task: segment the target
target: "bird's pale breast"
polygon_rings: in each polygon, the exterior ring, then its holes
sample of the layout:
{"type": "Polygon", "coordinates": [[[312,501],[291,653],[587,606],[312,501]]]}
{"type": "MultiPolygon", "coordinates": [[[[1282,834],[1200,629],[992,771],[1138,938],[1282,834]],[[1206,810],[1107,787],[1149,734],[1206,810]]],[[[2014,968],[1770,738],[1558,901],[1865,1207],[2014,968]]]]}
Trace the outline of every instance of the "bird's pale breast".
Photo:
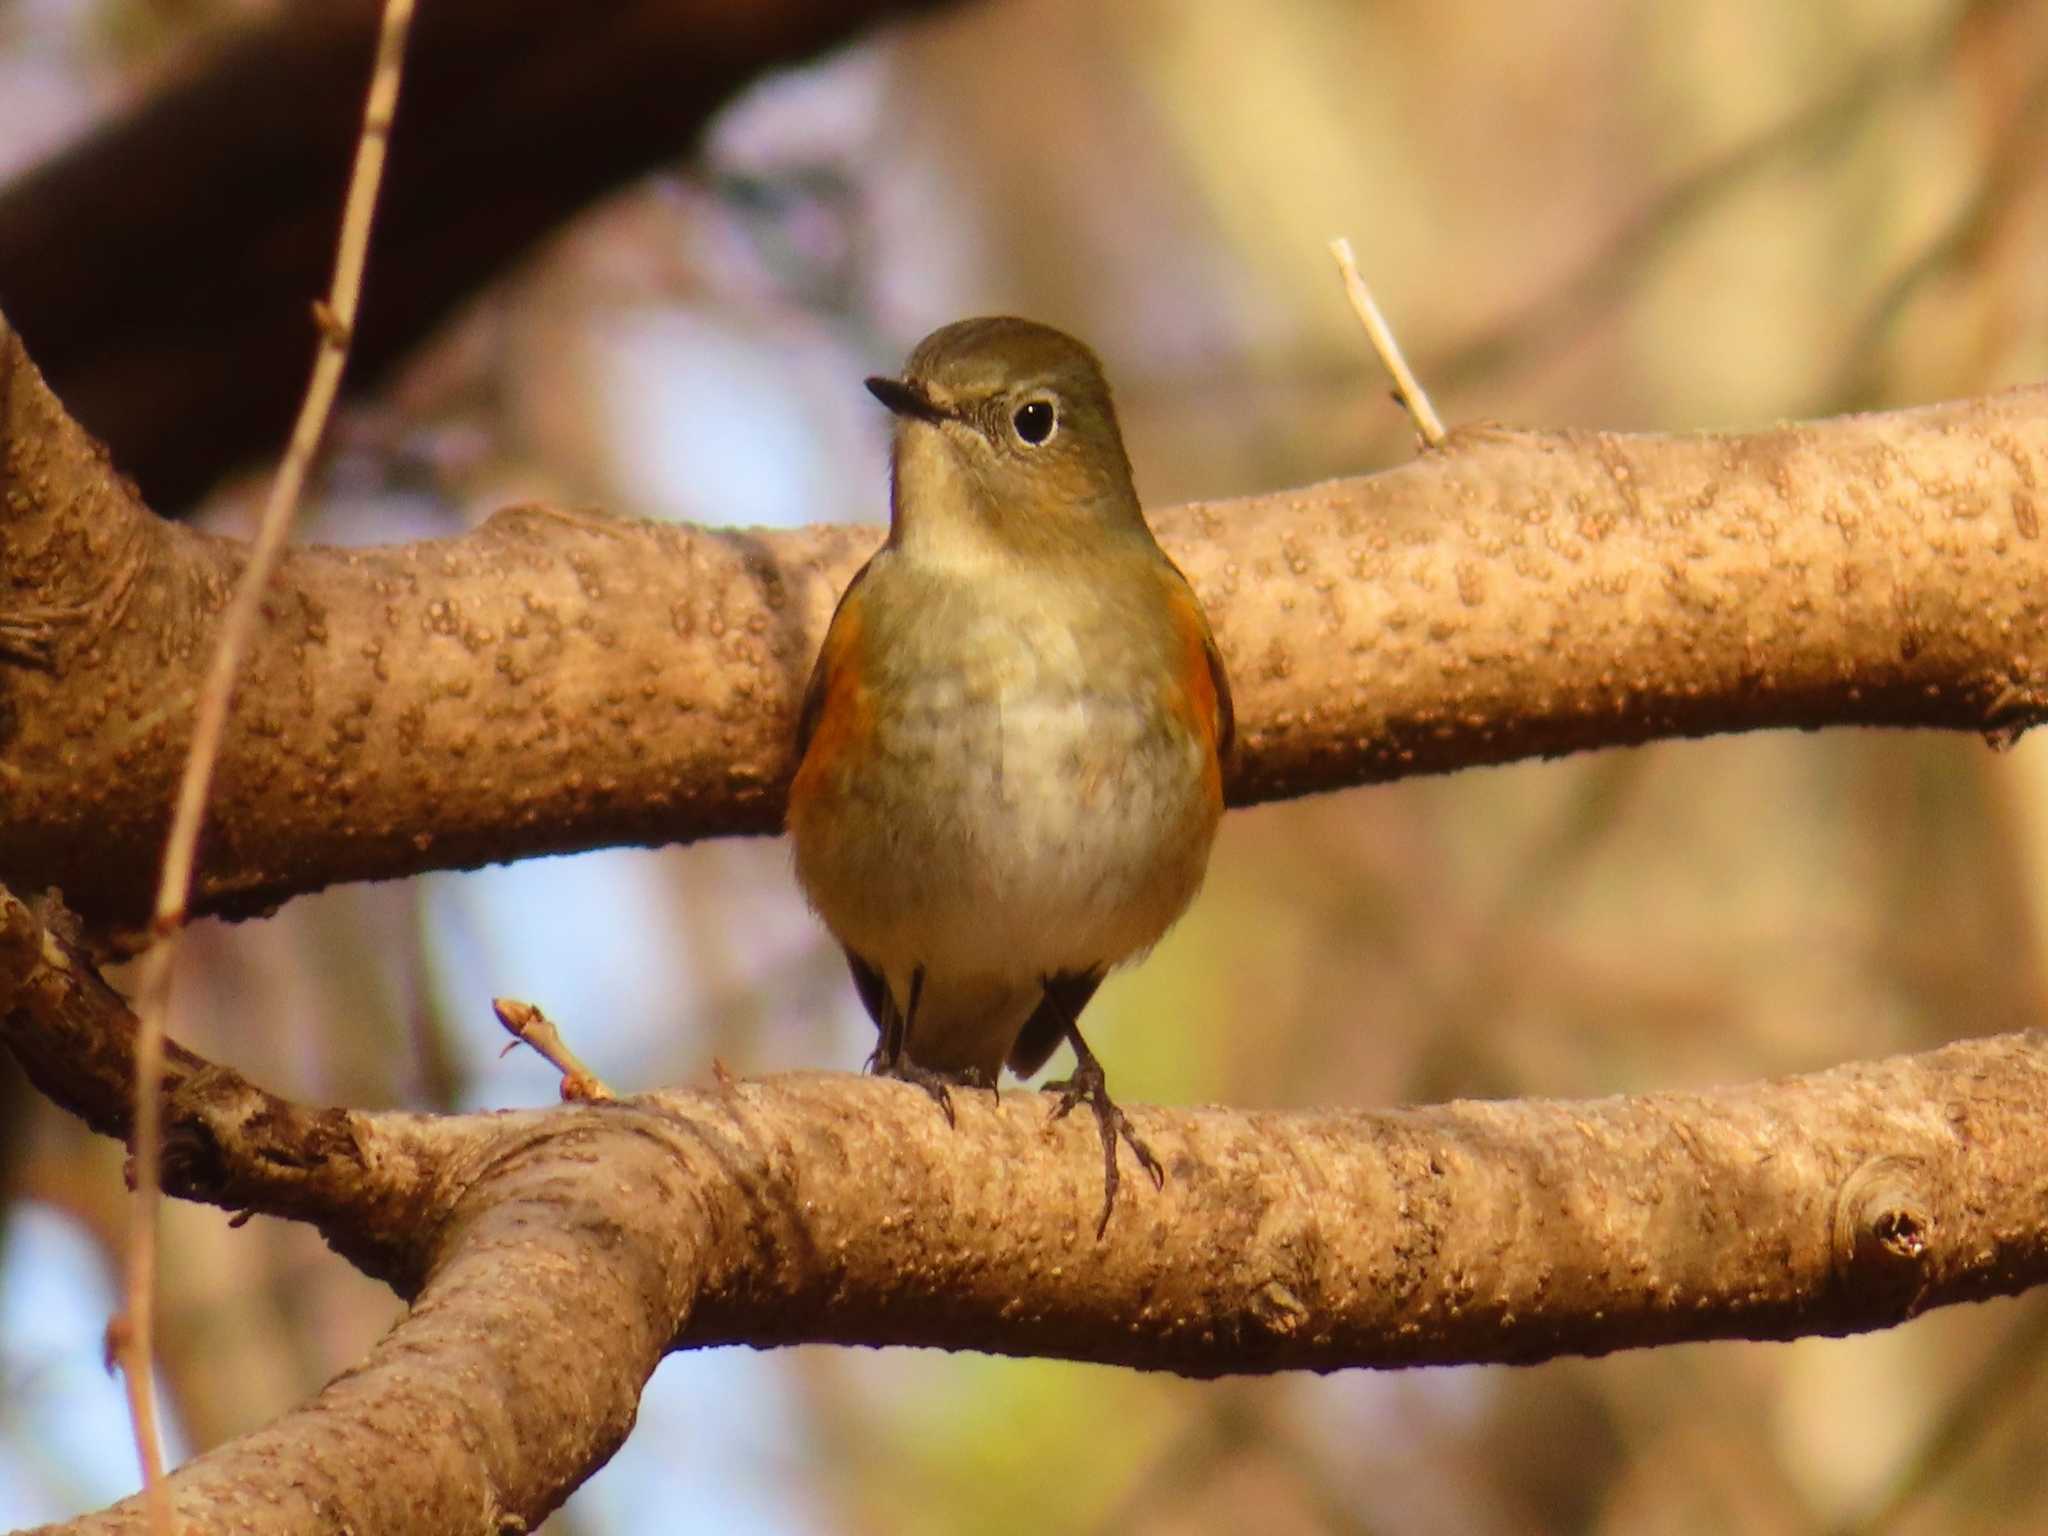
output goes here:
{"type": "Polygon", "coordinates": [[[912,966],[925,966],[927,994],[909,1048],[919,1060],[1002,1058],[1048,974],[1105,968],[1144,953],[1184,909],[1199,886],[1219,812],[1211,741],[1189,725],[1187,665],[1204,665],[1156,568],[1112,567],[1101,584],[1073,571],[1010,573],[997,582],[907,568],[882,556],[862,584],[859,608],[840,622],[857,628],[856,686],[827,701],[793,825],[799,881],[837,938],[881,969],[901,998],[912,966]],[[947,1050],[939,1034],[1007,1030],[1005,1039],[947,1050]],[[815,745],[836,730],[844,737],[818,756],[815,745]]]}

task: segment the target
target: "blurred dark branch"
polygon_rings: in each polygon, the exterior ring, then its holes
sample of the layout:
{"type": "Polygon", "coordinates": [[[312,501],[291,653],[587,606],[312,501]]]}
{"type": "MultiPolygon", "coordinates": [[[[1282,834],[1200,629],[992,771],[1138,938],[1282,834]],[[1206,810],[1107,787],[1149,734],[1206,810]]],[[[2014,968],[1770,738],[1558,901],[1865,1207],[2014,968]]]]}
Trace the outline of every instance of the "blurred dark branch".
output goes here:
{"type": "MultiPolygon", "coordinates": [[[[1242,742],[1227,784],[1236,805],[1422,773],[1662,738],[1785,726],[1902,725],[1980,731],[2003,743],[2048,712],[2048,388],[1890,413],[1698,438],[1468,428],[1408,466],[1373,477],[1158,513],[1155,526],[1202,593],[1233,675],[1242,742]]],[[[245,914],[325,885],[595,846],[777,830],[796,700],[836,594],[877,537],[873,529],[719,530],[531,506],[505,510],[465,537],[376,549],[291,551],[273,585],[267,625],[248,658],[210,812],[195,910],[245,914]]],[[[110,472],[0,321],[0,621],[32,641],[40,660],[0,668],[0,770],[8,800],[0,878],[31,890],[53,885],[102,932],[139,921],[190,725],[191,698],[244,546],[162,523],[110,472]]]]}
{"type": "MultiPolygon", "coordinates": [[[[197,72],[0,191],[0,296],[61,396],[161,510],[177,509],[222,473],[282,441],[314,350],[310,304],[325,288],[379,11],[375,0],[322,0],[289,6],[231,41],[197,72]]],[[[438,0],[420,8],[350,378],[367,382],[491,278],[586,203],[682,153],[719,106],[764,72],[808,58],[887,18],[928,8],[921,0],[584,0],[438,0]]]]}
{"type": "MultiPolygon", "coordinates": [[[[1098,1361],[1198,1375],[1541,1358],[1687,1340],[1837,1334],[1885,1326],[1939,1305],[2015,1292],[2048,1278],[2037,1191],[2048,1186],[2048,1036],[2004,1036],[1768,1084],[1595,1101],[1467,1103],[1373,1114],[1141,1110],[1143,1132],[1170,1172],[1163,1191],[1133,1180],[1099,1243],[1100,1152],[1091,1127],[1048,1121],[1043,1098],[1027,1092],[957,1099],[954,1130],[918,1090],[869,1077],[804,1075],[526,1114],[430,1117],[304,1109],[174,1051],[167,1108],[170,1184],[192,1199],[313,1220],[333,1244],[416,1293],[412,1310],[363,1363],[279,1422],[199,1458],[173,1476],[181,1520],[205,1529],[467,1531],[514,1519],[529,1528],[608,1457],[628,1429],[640,1388],[664,1351],[729,1342],[919,1345],[1098,1361]]],[[[132,1017],[71,944],[29,906],[0,891],[0,1039],[51,1095],[115,1135],[123,1130],[132,1017]]],[[[68,1529],[133,1530],[141,1514],[133,1501],[68,1529]]]]}
{"type": "Polygon", "coordinates": [[[4,1262],[10,1237],[10,1215],[17,1207],[21,1166],[27,1153],[27,1136],[32,1123],[30,1110],[35,1101],[32,1086],[10,1058],[0,1060],[0,1262],[4,1262]]]}

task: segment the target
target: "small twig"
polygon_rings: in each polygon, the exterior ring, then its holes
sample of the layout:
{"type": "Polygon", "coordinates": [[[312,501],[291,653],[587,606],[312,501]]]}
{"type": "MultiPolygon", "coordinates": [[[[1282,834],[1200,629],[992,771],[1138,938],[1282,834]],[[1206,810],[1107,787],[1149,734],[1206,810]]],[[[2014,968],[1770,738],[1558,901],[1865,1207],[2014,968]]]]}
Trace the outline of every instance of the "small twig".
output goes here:
{"type": "Polygon", "coordinates": [[[601,1102],[614,1100],[616,1096],[601,1079],[587,1068],[567,1045],[554,1023],[535,1005],[511,998],[496,998],[492,1005],[498,1020],[515,1039],[501,1055],[523,1042],[556,1067],[561,1074],[560,1095],[565,1102],[601,1102]]]}
{"type": "Polygon", "coordinates": [[[1399,346],[1360,273],[1348,238],[1334,239],[1329,246],[1338,266],[1350,303],[1394,383],[1398,397],[1429,448],[1441,447],[1446,437],[1445,429],[1418,380],[1410,369],[1399,346]]]}
{"type": "Polygon", "coordinates": [[[107,1337],[122,1366],[141,1465],[149,1525],[153,1536],[169,1536],[171,1515],[154,1408],[153,1364],[156,1210],[161,1181],[160,1119],[164,1040],[175,939],[185,923],[200,830],[236,677],[259,616],[263,595],[289,532],[295,507],[339,388],[358,303],[370,228],[394,113],[413,0],[387,0],[346,202],[330,295],[318,309],[320,344],[302,408],[269,495],[249,560],[234,591],[195,709],[193,732],[165,849],[148,950],[142,960],[138,989],[134,1135],[134,1191],[125,1276],[125,1313],[110,1324],[107,1337]]]}

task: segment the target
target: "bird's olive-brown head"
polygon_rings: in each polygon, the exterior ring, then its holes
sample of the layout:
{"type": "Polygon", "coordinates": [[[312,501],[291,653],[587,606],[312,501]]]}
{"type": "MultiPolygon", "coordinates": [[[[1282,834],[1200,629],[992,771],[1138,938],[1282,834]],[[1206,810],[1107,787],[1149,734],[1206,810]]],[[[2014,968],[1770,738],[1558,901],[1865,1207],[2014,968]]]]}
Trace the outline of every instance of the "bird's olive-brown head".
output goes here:
{"type": "Polygon", "coordinates": [[[969,556],[978,546],[1020,553],[1069,549],[1106,535],[1148,539],[1105,377],[1096,356],[1082,343],[1051,327],[1010,316],[962,320],[932,333],[914,349],[900,378],[869,378],[866,386],[897,417],[892,460],[892,545],[938,555],[969,556]]]}

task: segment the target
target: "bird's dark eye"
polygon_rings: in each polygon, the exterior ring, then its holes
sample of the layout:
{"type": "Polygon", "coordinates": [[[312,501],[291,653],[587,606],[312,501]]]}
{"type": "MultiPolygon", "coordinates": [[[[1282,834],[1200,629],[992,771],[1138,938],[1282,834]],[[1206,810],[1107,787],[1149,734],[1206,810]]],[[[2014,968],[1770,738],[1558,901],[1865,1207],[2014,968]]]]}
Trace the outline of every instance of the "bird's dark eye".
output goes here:
{"type": "Polygon", "coordinates": [[[1051,402],[1041,399],[1033,399],[1017,407],[1012,418],[1013,429],[1020,440],[1029,446],[1041,446],[1051,438],[1057,425],[1056,412],[1051,402]]]}

